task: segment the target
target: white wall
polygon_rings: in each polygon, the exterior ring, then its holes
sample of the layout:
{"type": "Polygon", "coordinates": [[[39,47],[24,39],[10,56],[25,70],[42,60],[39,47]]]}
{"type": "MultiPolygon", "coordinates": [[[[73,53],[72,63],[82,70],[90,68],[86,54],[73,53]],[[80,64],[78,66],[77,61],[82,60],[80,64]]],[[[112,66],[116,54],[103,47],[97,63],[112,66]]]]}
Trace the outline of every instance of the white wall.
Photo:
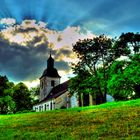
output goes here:
{"type": "Polygon", "coordinates": [[[33,106],[33,110],[37,111],[35,112],[40,112],[45,111],[54,110],[54,100],[50,100],[46,102],[43,102],[39,104],[33,106]],[[52,108],[51,106],[52,103],[52,108]]]}

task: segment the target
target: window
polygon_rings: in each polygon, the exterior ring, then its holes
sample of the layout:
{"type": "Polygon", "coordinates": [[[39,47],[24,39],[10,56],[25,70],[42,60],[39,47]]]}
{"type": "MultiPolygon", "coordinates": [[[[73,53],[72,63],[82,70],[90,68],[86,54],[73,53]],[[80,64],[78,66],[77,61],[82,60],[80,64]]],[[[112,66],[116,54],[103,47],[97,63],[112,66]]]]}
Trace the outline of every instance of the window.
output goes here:
{"type": "Polygon", "coordinates": [[[51,86],[55,86],[55,81],[53,79],[51,82],[51,86]]]}

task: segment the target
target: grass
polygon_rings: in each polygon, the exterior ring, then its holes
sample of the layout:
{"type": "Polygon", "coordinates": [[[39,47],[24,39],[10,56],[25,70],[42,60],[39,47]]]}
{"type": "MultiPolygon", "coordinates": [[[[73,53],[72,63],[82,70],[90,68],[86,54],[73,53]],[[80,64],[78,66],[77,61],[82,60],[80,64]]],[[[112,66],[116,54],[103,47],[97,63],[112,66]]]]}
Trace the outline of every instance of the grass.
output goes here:
{"type": "Polygon", "coordinates": [[[80,108],[76,108],[65,110],[59,110],[44,112],[19,114],[11,115],[0,115],[0,140],[97,140],[120,140],[118,139],[125,140],[140,140],[140,99],[136,99],[138,100],[134,100],[122,102],[116,102],[108,103],[96,106],[84,107],[80,108]]]}

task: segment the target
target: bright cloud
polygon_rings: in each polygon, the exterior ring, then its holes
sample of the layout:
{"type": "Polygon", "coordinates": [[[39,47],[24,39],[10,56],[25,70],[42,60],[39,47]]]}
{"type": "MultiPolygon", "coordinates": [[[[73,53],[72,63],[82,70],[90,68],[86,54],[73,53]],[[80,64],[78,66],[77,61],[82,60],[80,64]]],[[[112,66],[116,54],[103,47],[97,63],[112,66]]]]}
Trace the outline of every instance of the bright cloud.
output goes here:
{"type": "Polygon", "coordinates": [[[0,24],[3,24],[9,26],[14,25],[16,22],[16,20],[12,18],[4,18],[0,20],[0,24]]]}
{"type": "Polygon", "coordinates": [[[35,79],[37,80],[29,81],[23,81],[24,84],[28,85],[29,88],[38,86],[39,84],[39,79],[35,79]]]}

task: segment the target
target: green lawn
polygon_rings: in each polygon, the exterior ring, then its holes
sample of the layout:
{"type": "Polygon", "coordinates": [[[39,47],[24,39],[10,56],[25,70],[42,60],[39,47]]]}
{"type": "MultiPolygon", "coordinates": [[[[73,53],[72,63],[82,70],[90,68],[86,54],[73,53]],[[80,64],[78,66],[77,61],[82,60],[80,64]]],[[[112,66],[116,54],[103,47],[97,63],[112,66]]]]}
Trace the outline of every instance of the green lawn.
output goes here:
{"type": "Polygon", "coordinates": [[[0,115],[0,140],[5,140],[3,139],[10,140],[31,140],[60,140],[97,140],[95,139],[104,140],[116,140],[120,139],[124,140],[125,139],[140,140],[140,99],[136,100],[121,102],[117,102],[102,104],[104,105],[86,107],[82,108],[77,108],[66,110],[60,110],[38,113],[33,113],[9,115],[0,115]]]}

